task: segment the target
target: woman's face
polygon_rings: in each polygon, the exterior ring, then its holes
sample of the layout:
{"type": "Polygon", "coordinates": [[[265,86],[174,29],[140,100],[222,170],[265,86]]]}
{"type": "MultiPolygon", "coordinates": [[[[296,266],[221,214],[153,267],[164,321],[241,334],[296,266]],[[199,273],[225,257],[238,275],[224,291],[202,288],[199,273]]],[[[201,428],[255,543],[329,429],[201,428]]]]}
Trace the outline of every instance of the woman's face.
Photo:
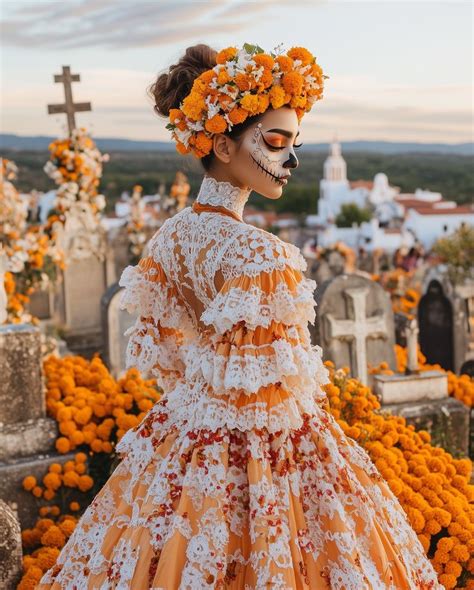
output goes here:
{"type": "Polygon", "coordinates": [[[238,182],[240,187],[246,187],[268,198],[277,199],[282,195],[283,188],[288,182],[292,169],[298,167],[298,161],[295,151],[296,138],[299,133],[297,116],[295,110],[287,107],[283,107],[275,110],[271,109],[267,110],[259,121],[247,128],[243,135],[234,142],[235,146],[228,167],[228,171],[238,182]]]}

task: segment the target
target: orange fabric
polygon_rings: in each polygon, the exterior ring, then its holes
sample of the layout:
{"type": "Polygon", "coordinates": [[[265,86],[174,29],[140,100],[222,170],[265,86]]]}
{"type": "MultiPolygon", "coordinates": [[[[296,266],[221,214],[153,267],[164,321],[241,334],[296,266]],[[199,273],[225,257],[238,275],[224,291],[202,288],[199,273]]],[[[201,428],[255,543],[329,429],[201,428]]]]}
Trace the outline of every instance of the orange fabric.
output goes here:
{"type": "Polygon", "coordinates": [[[197,202],[199,201],[194,201],[192,205],[192,209],[197,213],[204,212],[217,212],[231,217],[238,221],[243,221],[235,212],[229,210],[222,206],[204,204],[197,202]]]}

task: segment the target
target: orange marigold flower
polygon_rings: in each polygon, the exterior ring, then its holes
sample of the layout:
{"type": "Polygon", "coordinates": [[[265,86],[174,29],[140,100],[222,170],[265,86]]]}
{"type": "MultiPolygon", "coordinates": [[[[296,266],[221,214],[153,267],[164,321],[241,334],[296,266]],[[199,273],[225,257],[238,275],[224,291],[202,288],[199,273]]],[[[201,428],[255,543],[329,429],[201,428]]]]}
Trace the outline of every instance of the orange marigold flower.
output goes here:
{"type": "Polygon", "coordinates": [[[58,452],[64,454],[70,451],[71,447],[71,443],[70,442],[67,438],[63,437],[59,437],[56,441],[55,446],[58,452]]]}
{"type": "Polygon", "coordinates": [[[29,476],[25,477],[22,484],[24,489],[28,491],[30,491],[36,486],[37,482],[36,478],[33,476],[29,476]]]}
{"type": "Polygon", "coordinates": [[[264,112],[268,109],[270,100],[268,94],[259,94],[258,97],[258,111],[257,111],[259,114],[264,112]]]}
{"type": "Polygon", "coordinates": [[[296,72],[289,72],[282,77],[281,83],[284,89],[290,94],[300,94],[303,89],[304,78],[300,73],[296,72]]]}
{"type": "Polygon", "coordinates": [[[228,117],[233,124],[236,125],[242,123],[247,118],[248,114],[245,110],[239,107],[235,107],[228,113],[228,117]]]}
{"type": "Polygon", "coordinates": [[[216,58],[216,63],[219,64],[223,64],[228,61],[232,60],[237,54],[237,50],[238,51],[236,47],[228,47],[218,52],[216,58]]]}
{"type": "Polygon", "coordinates": [[[204,72],[198,76],[197,80],[203,84],[207,87],[214,79],[216,76],[216,72],[212,69],[211,69],[204,72]]]}
{"type": "Polygon", "coordinates": [[[315,59],[313,55],[305,48],[301,47],[292,47],[286,54],[294,60],[300,60],[302,63],[302,65],[307,65],[312,63],[315,59]]]}
{"type": "Polygon", "coordinates": [[[92,487],[94,483],[92,478],[90,476],[86,475],[82,475],[79,479],[79,489],[82,491],[87,491],[92,487]]]}
{"type": "Polygon", "coordinates": [[[222,133],[227,130],[227,123],[222,115],[216,113],[211,119],[206,120],[205,125],[206,130],[212,133],[222,133]]]}
{"type": "Polygon", "coordinates": [[[285,96],[286,94],[283,88],[279,85],[275,85],[270,89],[269,93],[269,97],[271,104],[274,109],[277,109],[281,107],[285,104],[285,96]]]}
{"type": "Polygon", "coordinates": [[[35,486],[32,490],[33,495],[38,498],[42,496],[43,492],[42,488],[38,486],[35,486]]]}
{"type": "Polygon", "coordinates": [[[258,114],[259,102],[257,95],[248,94],[243,97],[240,101],[240,106],[244,109],[252,116],[258,114]]]}
{"type": "Polygon", "coordinates": [[[252,76],[243,73],[239,73],[235,76],[234,80],[239,90],[244,91],[251,90],[256,85],[255,80],[252,76]]]}
{"type": "Polygon", "coordinates": [[[275,60],[278,63],[280,71],[284,72],[288,72],[292,70],[294,66],[294,63],[292,58],[288,56],[283,55],[281,56],[277,56],[275,60]]]}
{"type": "Polygon", "coordinates": [[[269,55],[264,53],[260,53],[253,56],[253,59],[258,66],[262,66],[269,69],[270,71],[273,67],[275,63],[273,57],[269,55]]]}
{"type": "Polygon", "coordinates": [[[170,108],[169,116],[171,123],[175,124],[176,122],[184,117],[184,113],[179,109],[173,108],[171,110],[170,108]]]}
{"type": "Polygon", "coordinates": [[[217,76],[217,80],[218,84],[223,85],[229,82],[230,78],[226,70],[225,69],[221,69],[217,76]]]}
{"type": "Polygon", "coordinates": [[[64,534],[58,526],[53,525],[42,535],[41,539],[41,543],[46,546],[57,547],[62,547],[65,543],[66,539],[64,534]]]}
{"type": "Polygon", "coordinates": [[[209,153],[211,151],[213,143],[211,138],[210,138],[204,133],[205,132],[199,131],[196,136],[195,141],[195,146],[201,151],[205,153],[209,153]]]}
{"type": "Polygon", "coordinates": [[[192,91],[184,100],[182,106],[182,110],[187,117],[193,121],[197,121],[201,119],[203,113],[206,109],[206,105],[204,99],[198,94],[192,91]]]}
{"type": "Polygon", "coordinates": [[[76,524],[73,520],[69,519],[65,519],[67,520],[62,521],[59,525],[60,530],[67,536],[65,537],[70,537],[76,526],[76,524]]]}
{"type": "Polygon", "coordinates": [[[68,487],[77,487],[79,480],[80,476],[77,472],[73,471],[68,471],[68,472],[64,474],[63,479],[64,485],[68,487]]]}
{"type": "MultiPolygon", "coordinates": [[[[183,155],[188,154],[189,154],[190,150],[189,148],[179,141],[177,141],[176,144],[176,151],[183,155]]],[[[94,412],[95,413],[96,413],[95,409],[94,412]]]]}
{"type": "Polygon", "coordinates": [[[69,504],[69,509],[72,511],[78,511],[80,508],[80,506],[78,502],[74,501],[69,504]]]}
{"type": "Polygon", "coordinates": [[[45,475],[42,480],[44,485],[48,488],[50,488],[54,490],[58,489],[61,485],[61,479],[57,473],[50,472],[45,475]]]}

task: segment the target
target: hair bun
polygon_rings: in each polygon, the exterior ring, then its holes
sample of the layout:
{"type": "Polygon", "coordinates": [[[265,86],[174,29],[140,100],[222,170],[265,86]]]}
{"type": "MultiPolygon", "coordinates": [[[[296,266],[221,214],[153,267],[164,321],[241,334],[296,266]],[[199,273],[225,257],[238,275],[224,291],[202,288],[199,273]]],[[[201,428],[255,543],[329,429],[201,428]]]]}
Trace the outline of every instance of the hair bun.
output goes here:
{"type": "Polygon", "coordinates": [[[160,74],[155,81],[148,89],[149,94],[155,101],[154,110],[158,115],[168,117],[171,109],[178,108],[183,100],[191,91],[194,80],[202,73],[212,68],[216,65],[216,60],[217,52],[206,44],[197,44],[186,49],[184,56],[181,57],[178,63],[170,66],[168,71],[160,74]]]}

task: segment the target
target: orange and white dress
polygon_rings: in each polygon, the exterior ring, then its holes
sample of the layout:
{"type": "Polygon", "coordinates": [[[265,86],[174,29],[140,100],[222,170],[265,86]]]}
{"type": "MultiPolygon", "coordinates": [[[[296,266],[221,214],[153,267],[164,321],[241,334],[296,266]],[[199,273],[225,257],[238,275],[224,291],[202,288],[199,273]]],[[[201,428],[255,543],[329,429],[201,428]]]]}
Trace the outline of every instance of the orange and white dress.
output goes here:
{"type": "Polygon", "coordinates": [[[147,256],[136,266],[126,268],[122,276],[123,306],[140,313],[129,340],[129,364],[155,376],[164,393],[138,426],[126,433],[115,448],[122,460],[84,514],[55,564],[43,577],[37,589],[93,590],[366,590],[442,590],[436,574],[402,508],[364,449],[346,435],[327,409],[323,385],[329,381],[319,347],[311,344],[307,322],[315,322],[314,281],[305,276],[306,262],[297,247],[242,221],[242,210],[250,193],[205,176],[197,200],[166,221],[151,240],[147,256]]]}

